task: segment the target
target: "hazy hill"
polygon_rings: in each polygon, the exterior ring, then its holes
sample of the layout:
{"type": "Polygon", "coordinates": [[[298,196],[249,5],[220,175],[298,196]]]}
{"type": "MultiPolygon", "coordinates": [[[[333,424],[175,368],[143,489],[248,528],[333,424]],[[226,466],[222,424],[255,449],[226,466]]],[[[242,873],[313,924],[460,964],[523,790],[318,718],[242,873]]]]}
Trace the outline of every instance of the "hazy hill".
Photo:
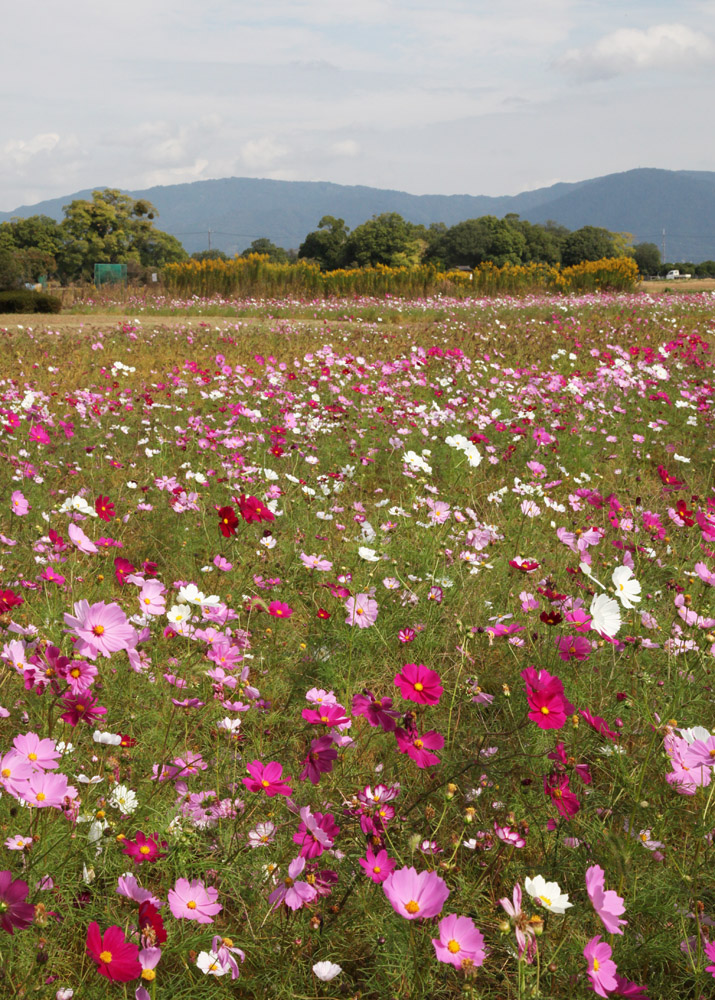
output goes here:
{"type": "MultiPolygon", "coordinates": [[[[448,225],[489,213],[501,217],[512,211],[533,222],[555,221],[573,230],[590,224],[633,234],[636,242],[655,242],[662,249],[664,228],[667,260],[715,260],[715,172],[638,169],[575,183],[562,183],[509,197],[420,195],[361,186],[347,186],[323,182],[295,182],[245,178],[230,178],[164,186],[129,192],[132,196],[148,198],[159,211],[158,227],[178,237],[190,253],[210,246],[232,253],[243,250],[257,237],[266,236],[284,248],[297,248],[324,214],[343,218],[351,229],[378,213],[395,211],[413,223],[443,222],[448,225]]],[[[75,198],[88,198],[92,191],[87,190],[0,214],[0,221],[16,216],[43,214],[62,219],[62,207],[75,198]]]]}

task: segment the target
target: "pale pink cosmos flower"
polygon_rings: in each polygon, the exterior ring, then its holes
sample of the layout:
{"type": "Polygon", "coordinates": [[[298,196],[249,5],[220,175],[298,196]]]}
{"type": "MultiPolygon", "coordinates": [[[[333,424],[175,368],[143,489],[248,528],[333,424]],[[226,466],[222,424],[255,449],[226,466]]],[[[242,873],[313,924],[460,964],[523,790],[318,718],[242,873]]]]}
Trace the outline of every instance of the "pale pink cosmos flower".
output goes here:
{"type": "Polygon", "coordinates": [[[403,867],[392,872],[383,883],[383,889],[394,910],[400,915],[409,920],[433,917],[439,914],[450,892],[445,882],[436,873],[429,871],[417,872],[414,867],[403,867]]]}
{"type": "Polygon", "coordinates": [[[86,554],[96,554],[98,551],[97,546],[92,542],[81,528],[76,523],[70,523],[68,527],[68,534],[70,539],[80,551],[86,554]]]}
{"type": "Polygon", "coordinates": [[[619,918],[625,911],[623,898],[618,896],[614,890],[604,890],[604,871],[599,865],[593,865],[586,870],[586,886],[589,897],[606,930],[610,933],[623,935],[622,926],[626,926],[628,922],[619,918]]]}
{"type": "Polygon", "coordinates": [[[58,766],[60,753],[56,748],[55,741],[49,738],[42,738],[32,732],[24,734],[18,734],[13,741],[13,748],[20,757],[31,765],[34,770],[53,770],[58,766]]]}
{"type": "Polygon", "coordinates": [[[101,654],[108,658],[115,652],[132,648],[136,645],[137,634],[129,623],[123,610],[114,602],[107,605],[103,602],[98,602],[91,605],[84,599],[74,604],[74,616],[64,613],[64,621],[78,638],[75,648],[81,654],[93,659],[101,654]]]}
{"type": "Polygon", "coordinates": [[[514,887],[511,901],[505,897],[499,899],[499,903],[513,922],[518,949],[518,955],[520,959],[526,954],[526,960],[530,965],[536,954],[535,929],[521,909],[522,899],[522,892],[520,884],[516,883],[514,887]]]}
{"type": "Polygon", "coordinates": [[[310,556],[302,552],[300,554],[300,558],[304,566],[308,569],[325,572],[332,569],[333,564],[321,555],[311,554],[310,556]]]}
{"type": "Polygon", "coordinates": [[[349,597],[345,603],[345,608],[348,613],[345,623],[349,625],[356,625],[361,628],[369,627],[375,623],[378,615],[378,602],[372,598],[367,594],[362,593],[353,597],[349,597]]]}
{"type": "Polygon", "coordinates": [[[224,572],[228,572],[233,569],[233,565],[226,558],[219,554],[215,556],[213,562],[216,567],[220,570],[224,572]]]}
{"type": "Polygon", "coordinates": [[[282,903],[294,911],[299,909],[306,903],[312,902],[318,895],[316,888],[308,882],[301,881],[297,878],[304,870],[306,862],[305,857],[297,857],[290,863],[287,876],[269,896],[269,901],[275,909],[282,903]]]}
{"type": "Polygon", "coordinates": [[[213,917],[221,911],[223,907],[217,902],[218,890],[212,887],[205,887],[202,881],[193,878],[190,882],[184,878],[179,878],[168,894],[168,901],[173,916],[178,919],[185,919],[194,920],[202,924],[213,923],[213,917]]]}
{"type": "Polygon", "coordinates": [[[28,502],[21,491],[17,490],[11,494],[11,508],[14,513],[19,516],[25,516],[31,508],[28,502]]]}
{"type": "Polygon", "coordinates": [[[166,599],[165,597],[166,589],[160,581],[155,579],[151,579],[143,583],[142,588],[138,596],[140,607],[142,612],[153,616],[163,615],[166,610],[166,599]]]}

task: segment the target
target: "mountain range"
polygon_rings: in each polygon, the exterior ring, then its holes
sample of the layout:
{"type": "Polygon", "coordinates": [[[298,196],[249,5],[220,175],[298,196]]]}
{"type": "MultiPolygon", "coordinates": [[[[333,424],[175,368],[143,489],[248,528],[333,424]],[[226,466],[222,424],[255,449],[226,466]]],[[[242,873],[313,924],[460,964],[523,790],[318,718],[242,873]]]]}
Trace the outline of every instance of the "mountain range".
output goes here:
{"type": "MultiPolygon", "coordinates": [[[[573,183],[561,183],[511,196],[421,195],[364,186],[348,186],[325,182],[286,181],[249,178],[228,178],[162,186],[124,193],[150,200],[159,212],[157,227],[177,237],[190,253],[211,247],[232,254],[244,250],[255,238],[266,237],[286,249],[297,248],[325,214],[343,218],[351,230],[376,214],[395,211],[414,224],[454,223],[488,214],[501,217],[513,212],[534,223],[551,220],[573,230],[589,224],[631,234],[635,242],[656,242],[665,260],[698,262],[715,258],[715,172],[640,168],[573,183]]],[[[42,213],[60,221],[63,207],[74,199],[92,197],[90,189],[0,214],[0,221],[42,213]]]]}

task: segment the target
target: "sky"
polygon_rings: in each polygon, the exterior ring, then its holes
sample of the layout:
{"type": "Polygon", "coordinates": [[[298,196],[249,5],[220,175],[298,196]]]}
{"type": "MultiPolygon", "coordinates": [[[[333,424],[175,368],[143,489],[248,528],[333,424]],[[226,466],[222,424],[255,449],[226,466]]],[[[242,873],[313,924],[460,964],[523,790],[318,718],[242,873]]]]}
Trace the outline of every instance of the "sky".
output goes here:
{"type": "Polygon", "coordinates": [[[0,211],[89,188],[112,186],[127,190],[231,176],[359,184],[423,194],[504,195],[636,168],[715,170],[715,0],[491,0],[299,0],[123,0],[119,2],[36,0],[31,9],[17,3],[3,9],[4,52],[0,67],[0,211]]]}

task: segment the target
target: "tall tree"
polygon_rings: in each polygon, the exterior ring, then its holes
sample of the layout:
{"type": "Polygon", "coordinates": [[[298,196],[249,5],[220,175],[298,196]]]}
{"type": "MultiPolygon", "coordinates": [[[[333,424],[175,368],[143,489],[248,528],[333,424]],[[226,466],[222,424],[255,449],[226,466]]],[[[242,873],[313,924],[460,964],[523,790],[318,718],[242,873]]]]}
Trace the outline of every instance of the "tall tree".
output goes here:
{"type": "Polygon", "coordinates": [[[308,234],[298,250],[298,258],[312,260],[318,263],[322,270],[335,270],[345,265],[345,252],[349,231],[343,219],[327,215],[319,221],[317,230],[308,234]]]}

